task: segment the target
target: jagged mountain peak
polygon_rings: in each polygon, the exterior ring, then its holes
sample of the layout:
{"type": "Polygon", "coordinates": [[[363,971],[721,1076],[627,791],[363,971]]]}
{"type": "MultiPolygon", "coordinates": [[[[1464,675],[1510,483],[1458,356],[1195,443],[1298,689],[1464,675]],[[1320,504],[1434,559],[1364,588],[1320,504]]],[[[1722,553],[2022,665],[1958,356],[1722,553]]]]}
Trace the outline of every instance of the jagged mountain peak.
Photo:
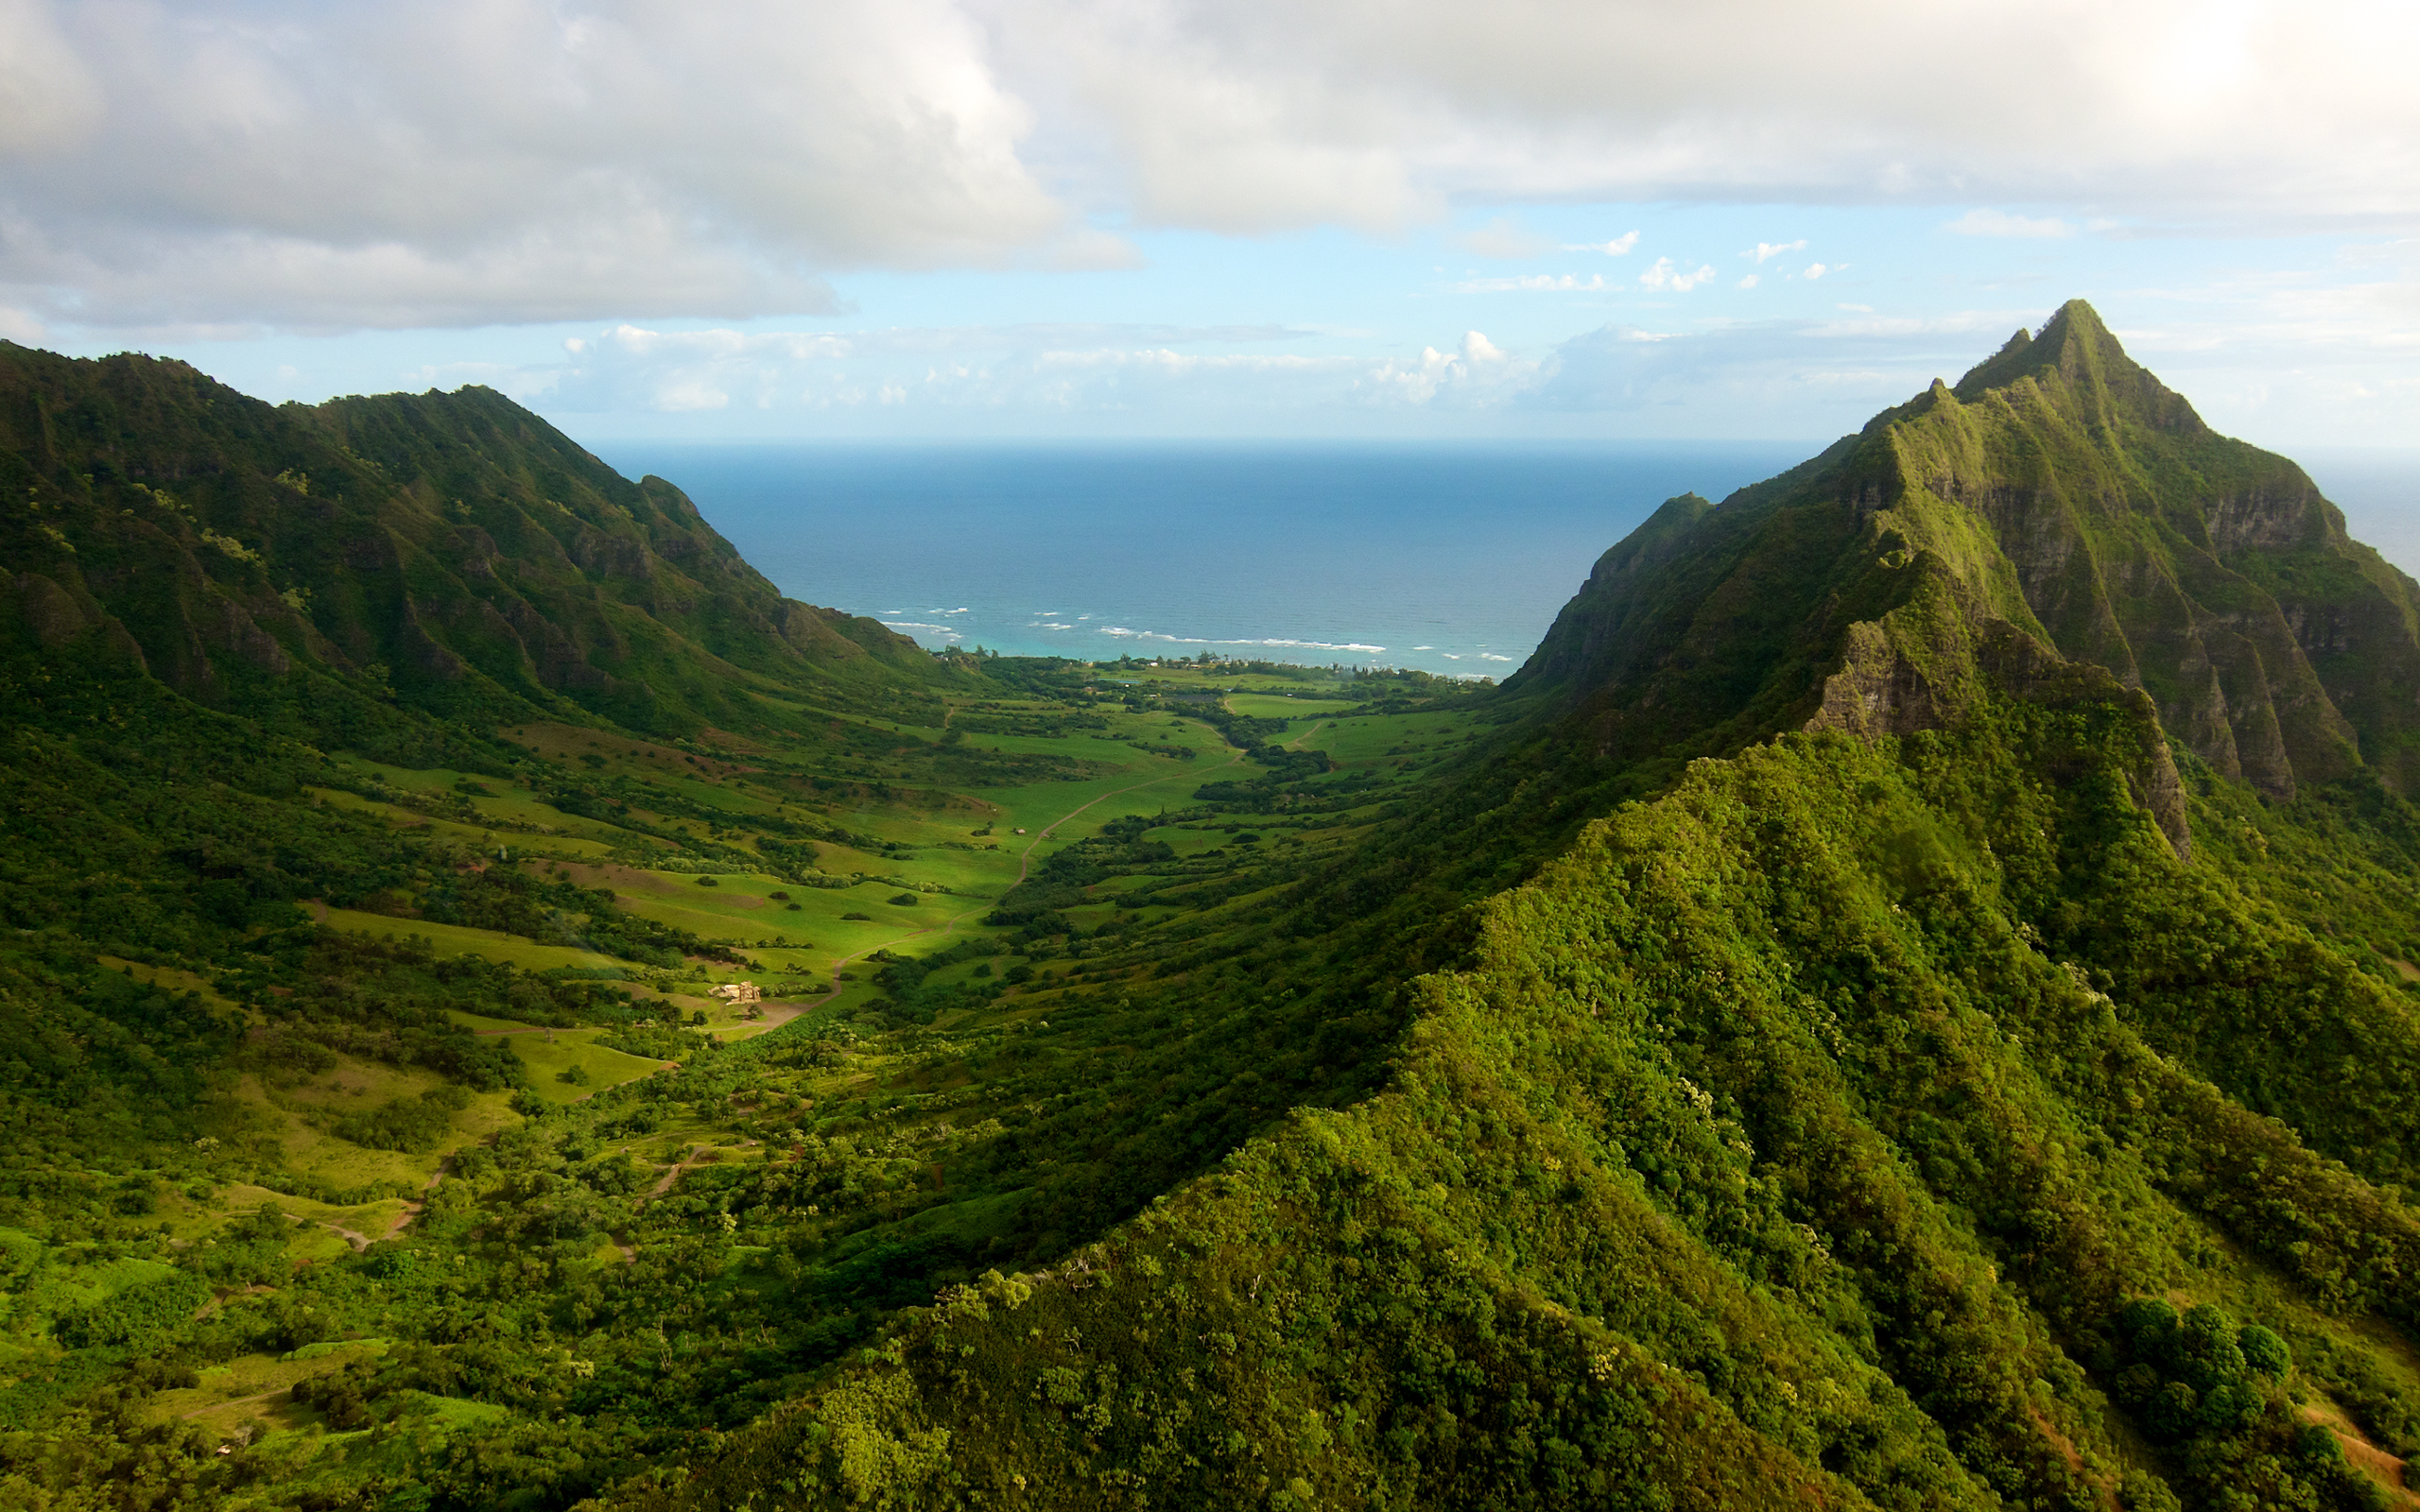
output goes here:
{"type": "Polygon", "coordinates": [[[1969,370],[1949,390],[1961,403],[1974,403],[1989,392],[2031,381],[2035,387],[2085,403],[2105,421],[2119,416],[2159,431],[2204,436],[2210,432],[2187,401],[2134,360],[2089,303],[2080,299],[2067,301],[2031,336],[2020,329],[1996,354],[1969,370]]]}
{"type": "MultiPolygon", "coordinates": [[[[1796,469],[1701,509],[1668,506],[1606,556],[1505,694],[1577,723],[1593,755],[1617,764],[1653,755],[1720,754],[1808,723],[1888,734],[1960,719],[1988,694],[2070,696],[2100,678],[2111,696],[2135,697],[2167,739],[2275,799],[2369,767],[2400,791],[2420,790],[2420,586],[2345,535],[2342,516],[2291,461],[2210,431],[2187,400],[2133,359],[2087,302],[2071,301],[2033,333],[2020,331],[1953,386],[1939,381],[1796,469]]],[[[2174,782],[2147,766],[2146,792],[2174,782]]]]}

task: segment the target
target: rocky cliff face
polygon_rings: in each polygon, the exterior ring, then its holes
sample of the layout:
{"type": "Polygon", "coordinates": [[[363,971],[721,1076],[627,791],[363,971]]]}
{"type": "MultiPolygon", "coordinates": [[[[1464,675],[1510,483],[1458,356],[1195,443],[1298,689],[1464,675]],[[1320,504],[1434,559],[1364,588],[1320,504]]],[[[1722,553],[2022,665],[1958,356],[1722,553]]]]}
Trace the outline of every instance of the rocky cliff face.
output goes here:
{"type": "Polygon", "coordinates": [[[532,414],[485,388],[272,407],[227,389],[182,364],[126,356],[86,363],[0,343],[0,576],[17,629],[50,648],[99,627],[155,677],[206,704],[264,697],[308,701],[326,678],[451,718],[604,717],[669,733],[711,724],[747,726],[775,710],[748,696],[812,686],[858,696],[909,696],[933,675],[929,657],[879,624],[785,599],[666,481],[626,481],[532,414]]]}
{"type": "MultiPolygon", "coordinates": [[[[1816,726],[1897,733],[1957,720],[1987,691],[2034,699],[2137,696],[2148,722],[2218,770],[2280,799],[2367,765],[2400,791],[2420,788],[2420,586],[2345,535],[2342,518],[2292,462],[2211,432],[2187,402],[2129,358],[2089,306],[2076,301],[1950,386],[1940,383],[1798,469],[1723,502],[1679,498],[1607,555],[1508,692],[1581,720],[1606,757],[1724,752],[1780,730],[1816,726]]],[[[2139,782],[2146,798],[2174,786],[2173,765],[2154,738],[2139,782]]],[[[2162,821],[2183,849],[2181,808],[2162,821]]]]}

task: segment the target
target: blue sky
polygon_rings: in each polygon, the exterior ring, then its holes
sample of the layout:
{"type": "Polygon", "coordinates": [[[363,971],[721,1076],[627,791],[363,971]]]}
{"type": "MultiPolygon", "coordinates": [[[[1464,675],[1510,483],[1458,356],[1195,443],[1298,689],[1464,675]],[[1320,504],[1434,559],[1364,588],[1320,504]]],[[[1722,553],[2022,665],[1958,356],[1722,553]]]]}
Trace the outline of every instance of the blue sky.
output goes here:
{"type": "Polygon", "coordinates": [[[1818,438],[1840,434],[2080,295],[2221,428],[2273,446],[2420,446],[2420,141],[2408,100],[2420,33],[2408,7],[2359,3],[1918,4],[1514,0],[1494,7],[1337,0],[829,0],[819,6],[409,0],[373,9],[285,0],[24,4],[0,10],[0,335],[84,353],[133,348],[174,354],[270,400],[489,382],[588,439],[1114,436],[1818,438]]]}

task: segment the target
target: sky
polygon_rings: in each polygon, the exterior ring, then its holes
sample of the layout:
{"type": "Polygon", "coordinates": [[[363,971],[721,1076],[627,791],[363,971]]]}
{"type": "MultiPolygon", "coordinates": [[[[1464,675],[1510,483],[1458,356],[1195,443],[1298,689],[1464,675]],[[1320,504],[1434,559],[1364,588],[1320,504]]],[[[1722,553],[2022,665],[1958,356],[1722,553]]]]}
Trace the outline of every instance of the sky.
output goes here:
{"type": "Polygon", "coordinates": [[[0,0],[0,336],[85,355],[131,349],[179,357],[267,400],[492,384],[587,441],[1106,437],[1828,438],[1974,361],[2078,296],[2220,429],[2270,446],[2420,448],[2420,7],[2353,0],[0,0]]]}

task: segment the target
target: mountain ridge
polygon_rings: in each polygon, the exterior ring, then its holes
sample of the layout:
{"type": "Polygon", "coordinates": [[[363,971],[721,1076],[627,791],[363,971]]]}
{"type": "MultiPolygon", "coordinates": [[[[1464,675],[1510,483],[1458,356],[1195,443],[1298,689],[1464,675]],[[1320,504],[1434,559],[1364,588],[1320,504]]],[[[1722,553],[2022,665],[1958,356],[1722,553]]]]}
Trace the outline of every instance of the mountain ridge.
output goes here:
{"type": "Polygon", "coordinates": [[[273,407],[235,393],[181,364],[130,356],[82,362],[0,344],[0,487],[26,506],[8,512],[0,559],[27,628],[47,647],[94,628],[171,686],[204,702],[393,699],[450,720],[604,719],[662,734],[795,721],[758,694],[922,698],[944,675],[914,643],[871,621],[786,600],[663,479],[624,480],[527,411],[486,388],[273,407]]]}
{"type": "Polygon", "coordinates": [[[1676,499],[1601,561],[1506,694],[1547,697],[1590,724],[1602,755],[1616,759],[1645,753],[1622,730],[1629,710],[1647,706],[1653,735],[1694,726],[1710,754],[1759,731],[1818,721],[1844,728],[1904,730],[1954,715],[1979,677],[2027,679],[2052,661],[2095,665],[2151,698],[2162,729],[2217,770],[2282,799],[2366,765],[2401,792],[2413,782],[2414,700],[2420,689],[2420,586],[2344,534],[2342,518],[2292,462],[2211,433],[2187,403],[2128,357],[2087,303],[2064,305],[2036,336],[2021,332],[1953,386],[1941,382],[1792,471],[1713,505],[1676,499]],[[1651,599],[1636,587],[1643,562],[1658,568],[1651,599]]]}

